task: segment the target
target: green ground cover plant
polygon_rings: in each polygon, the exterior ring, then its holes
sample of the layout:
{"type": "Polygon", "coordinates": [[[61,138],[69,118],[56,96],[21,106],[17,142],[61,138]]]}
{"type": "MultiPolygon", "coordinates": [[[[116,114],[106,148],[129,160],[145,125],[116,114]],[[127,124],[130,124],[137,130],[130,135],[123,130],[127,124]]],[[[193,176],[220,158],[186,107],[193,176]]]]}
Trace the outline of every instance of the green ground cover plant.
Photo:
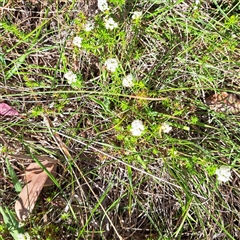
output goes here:
{"type": "Polygon", "coordinates": [[[164,239],[239,239],[240,233],[240,181],[239,176],[240,148],[240,94],[239,88],[240,82],[239,60],[240,54],[240,1],[224,0],[150,0],[108,0],[36,1],[32,0],[20,1],[0,0],[0,105],[0,235],[0,239],[164,239]],[[31,213],[24,219],[18,219],[14,206],[26,183],[23,178],[27,173],[27,166],[35,161],[53,182],[43,188],[31,213]],[[55,160],[58,166],[56,176],[38,162],[45,158],[55,160]],[[14,116],[5,112],[8,107],[14,111],[14,116]]]}

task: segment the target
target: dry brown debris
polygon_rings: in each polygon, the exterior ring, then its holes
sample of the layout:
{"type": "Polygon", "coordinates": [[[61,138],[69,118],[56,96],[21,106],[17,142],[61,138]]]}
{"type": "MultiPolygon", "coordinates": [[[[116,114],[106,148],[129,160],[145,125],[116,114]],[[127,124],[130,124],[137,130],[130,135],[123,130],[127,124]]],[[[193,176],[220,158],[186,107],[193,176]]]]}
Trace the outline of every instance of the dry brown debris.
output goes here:
{"type": "Polygon", "coordinates": [[[210,109],[215,111],[218,112],[233,114],[236,114],[240,112],[240,99],[238,95],[233,93],[221,92],[222,93],[217,93],[210,96],[206,99],[206,103],[209,105],[210,109]]]}

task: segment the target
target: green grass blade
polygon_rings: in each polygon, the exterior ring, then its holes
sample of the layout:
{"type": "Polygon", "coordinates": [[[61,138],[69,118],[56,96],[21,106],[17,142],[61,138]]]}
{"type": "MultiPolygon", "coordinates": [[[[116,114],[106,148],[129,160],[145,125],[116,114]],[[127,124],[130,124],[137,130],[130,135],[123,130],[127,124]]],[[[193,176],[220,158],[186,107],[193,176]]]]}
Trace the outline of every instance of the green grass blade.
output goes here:
{"type": "Polygon", "coordinates": [[[23,228],[19,227],[19,223],[16,219],[13,213],[7,208],[4,209],[1,205],[0,207],[0,213],[2,214],[5,225],[6,223],[7,228],[12,236],[15,240],[19,240],[20,239],[20,235],[24,234],[24,232],[25,232],[23,228]]]}
{"type": "Polygon", "coordinates": [[[6,158],[7,167],[9,174],[10,175],[15,188],[16,192],[19,192],[17,193],[21,192],[22,188],[18,178],[8,159],[6,158]]]}

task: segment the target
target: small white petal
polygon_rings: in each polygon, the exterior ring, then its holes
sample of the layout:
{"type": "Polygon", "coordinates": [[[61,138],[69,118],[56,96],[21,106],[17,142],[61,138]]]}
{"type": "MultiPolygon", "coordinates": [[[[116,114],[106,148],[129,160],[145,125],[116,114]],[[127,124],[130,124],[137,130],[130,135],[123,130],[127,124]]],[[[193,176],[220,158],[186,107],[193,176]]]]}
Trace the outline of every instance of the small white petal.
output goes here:
{"type": "Polygon", "coordinates": [[[161,131],[165,133],[169,133],[172,129],[172,128],[169,124],[165,122],[166,123],[163,123],[161,127],[161,131]]]}
{"type": "Polygon", "coordinates": [[[105,11],[109,9],[108,6],[108,4],[106,0],[98,0],[98,7],[100,11],[105,11]]]}
{"type": "Polygon", "coordinates": [[[221,182],[226,182],[230,180],[231,176],[231,168],[228,166],[222,166],[216,170],[215,174],[217,175],[217,179],[221,182]]]}
{"type": "Polygon", "coordinates": [[[86,23],[84,27],[84,30],[88,32],[92,31],[94,29],[95,25],[93,21],[90,21],[86,22],[86,23]]]}
{"type": "Polygon", "coordinates": [[[74,45],[80,48],[82,43],[82,38],[77,36],[78,37],[74,37],[73,42],[74,45]]]}
{"type": "Polygon", "coordinates": [[[140,19],[142,15],[142,12],[136,11],[134,13],[133,11],[132,19],[135,20],[140,19]]]}
{"type": "Polygon", "coordinates": [[[105,25],[106,29],[113,30],[113,29],[118,27],[118,23],[113,20],[113,18],[109,18],[104,20],[105,21],[105,25]]]}
{"type": "Polygon", "coordinates": [[[118,63],[117,59],[113,58],[109,58],[111,59],[106,60],[105,64],[103,65],[105,65],[107,70],[111,72],[115,72],[118,67],[118,63]]]}
{"type": "Polygon", "coordinates": [[[49,108],[53,108],[55,104],[55,102],[52,102],[49,106],[49,108]]]}
{"type": "Polygon", "coordinates": [[[144,130],[144,126],[142,121],[140,120],[134,120],[131,125],[131,129],[130,130],[133,136],[140,136],[144,130]]]}
{"type": "Polygon", "coordinates": [[[30,235],[28,233],[20,234],[22,233],[18,234],[18,239],[21,240],[30,240],[30,235]]]}
{"type": "Polygon", "coordinates": [[[128,74],[127,76],[123,78],[122,83],[123,86],[126,87],[133,87],[134,85],[133,80],[134,78],[132,74],[128,74]]]}
{"type": "Polygon", "coordinates": [[[64,74],[64,79],[65,77],[70,85],[78,80],[77,79],[76,73],[75,75],[72,71],[68,71],[68,72],[64,74]]]}

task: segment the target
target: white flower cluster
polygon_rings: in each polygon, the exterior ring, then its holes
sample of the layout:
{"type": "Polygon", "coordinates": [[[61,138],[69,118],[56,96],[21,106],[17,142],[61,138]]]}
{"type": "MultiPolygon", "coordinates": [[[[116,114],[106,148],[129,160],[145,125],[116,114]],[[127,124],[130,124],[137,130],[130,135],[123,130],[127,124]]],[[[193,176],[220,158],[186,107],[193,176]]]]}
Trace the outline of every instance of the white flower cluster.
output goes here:
{"type": "Polygon", "coordinates": [[[65,73],[64,76],[67,80],[70,85],[73,83],[77,81],[77,75],[72,72],[73,71],[69,71],[65,73]]]}
{"type": "MultiPolygon", "coordinates": [[[[143,132],[145,127],[144,126],[142,121],[140,120],[135,120],[131,123],[131,127],[130,131],[133,136],[141,136],[142,132],[143,132]]],[[[166,123],[164,123],[160,126],[160,130],[159,133],[161,137],[161,132],[168,133],[172,130],[172,128],[169,124],[165,122],[166,123]]]]}
{"type": "Polygon", "coordinates": [[[132,18],[133,20],[137,20],[141,18],[142,14],[142,12],[136,11],[134,13],[133,11],[132,18]]]}
{"type": "Polygon", "coordinates": [[[142,121],[140,120],[134,120],[131,124],[131,128],[130,130],[133,136],[141,136],[141,135],[144,130],[144,126],[142,121]]]}
{"type": "Polygon", "coordinates": [[[110,18],[103,20],[105,21],[105,25],[106,29],[111,30],[112,30],[118,27],[118,23],[113,20],[114,19],[110,17],[110,18]]]}
{"type": "Polygon", "coordinates": [[[132,74],[128,74],[127,76],[123,78],[122,83],[122,84],[124,87],[128,87],[129,88],[134,86],[133,80],[134,78],[132,74]]]}
{"type": "Polygon", "coordinates": [[[74,36],[73,43],[74,45],[80,48],[82,46],[81,43],[82,45],[82,40],[84,40],[80,37],[76,36],[75,38],[74,36]]]}
{"type": "Polygon", "coordinates": [[[216,170],[215,174],[217,175],[217,179],[221,182],[226,182],[230,180],[231,176],[231,168],[228,166],[222,166],[216,170]]]}
{"type": "Polygon", "coordinates": [[[113,58],[108,59],[106,60],[104,66],[105,64],[106,69],[111,72],[115,72],[118,67],[118,63],[117,59],[113,58]]]}
{"type": "Polygon", "coordinates": [[[84,24],[84,29],[87,33],[88,32],[92,31],[95,27],[95,23],[92,21],[87,21],[85,25],[84,24]]]}
{"type": "MultiPolygon", "coordinates": [[[[106,29],[111,30],[112,30],[118,27],[118,23],[113,20],[113,18],[109,17],[110,18],[105,18],[104,20],[106,29]]],[[[97,6],[98,4],[98,9],[103,12],[109,10],[109,9],[108,5],[107,0],[98,0],[97,6]]]]}
{"type": "Polygon", "coordinates": [[[19,240],[30,240],[31,239],[29,234],[27,232],[23,234],[21,233],[17,235],[19,236],[17,236],[19,240]]]}
{"type": "Polygon", "coordinates": [[[197,10],[201,2],[199,1],[201,0],[195,0],[195,7],[194,5],[193,10],[197,10]]]}
{"type": "Polygon", "coordinates": [[[172,129],[172,127],[167,123],[165,122],[161,125],[160,130],[165,133],[169,133],[172,129]]]}
{"type": "Polygon", "coordinates": [[[98,7],[100,11],[105,11],[109,9],[108,6],[108,4],[106,0],[98,0],[98,7]]]}

